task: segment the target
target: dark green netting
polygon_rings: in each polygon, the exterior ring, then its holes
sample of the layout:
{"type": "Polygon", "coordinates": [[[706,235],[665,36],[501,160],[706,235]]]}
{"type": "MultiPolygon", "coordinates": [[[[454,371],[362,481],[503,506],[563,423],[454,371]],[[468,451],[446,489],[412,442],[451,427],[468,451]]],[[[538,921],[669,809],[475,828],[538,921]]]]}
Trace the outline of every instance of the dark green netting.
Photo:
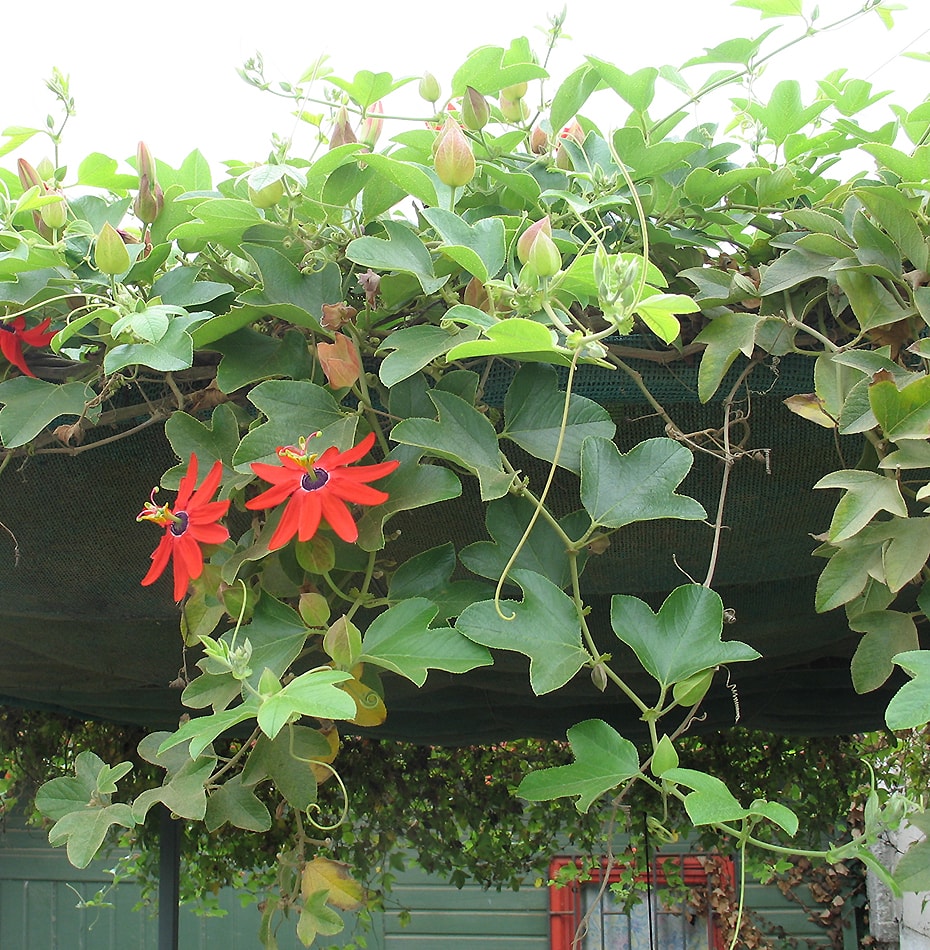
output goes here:
{"type": "MultiPolygon", "coordinates": [[[[43,706],[78,715],[172,729],[183,711],[178,691],[168,686],[184,663],[169,581],[140,587],[158,533],[134,521],[152,486],[175,459],[160,427],[154,427],[75,457],[64,452],[14,461],[0,476],[0,519],[18,541],[19,562],[10,537],[0,534],[0,702],[43,706]]],[[[826,529],[838,493],[810,491],[820,476],[838,467],[833,433],[794,418],[781,402],[790,393],[811,391],[810,360],[787,359],[752,370],[749,398],[737,407],[749,417],[749,447],[770,450],[734,466],[715,586],[736,618],[724,635],[751,643],[764,659],[732,669],[742,724],[786,733],[837,734],[878,727],[893,685],[860,698],[850,684],[849,661],[859,637],[850,634],[842,610],[823,616],[813,612],[814,587],[824,561],[810,557],[816,544],[809,535],[826,529]]],[[[561,736],[569,725],[592,716],[602,717],[632,737],[643,732],[636,711],[613,693],[600,694],[583,672],[558,692],[536,699],[529,689],[526,658],[499,653],[494,666],[456,677],[432,671],[422,691],[398,677],[386,676],[388,720],[378,732],[386,736],[432,742],[459,743],[529,735],[561,736]]],[[[660,521],[622,529],[605,555],[590,558],[583,581],[599,646],[619,657],[625,648],[614,637],[607,621],[611,593],[634,593],[657,605],[690,575],[700,583],[707,568],[712,530],[696,522],[660,521]]],[[[483,506],[467,484],[465,493],[427,516],[420,510],[397,516],[388,526],[401,532],[384,553],[398,564],[426,548],[451,540],[457,548],[485,538],[483,506]]],[[[577,391],[609,407],[618,425],[618,442],[624,452],[647,436],[664,435],[663,426],[625,375],[587,368],[579,374],[577,391]]],[[[719,399],[704,407],[695,400],[697,366],[677,364],[670,368],[641,367],[649,386],[684,432],[720,428],[723,410],[719,399]]],[[[698,499],[710,513],[716,509],[722,466],[718,460],[697,452],[692,471],[680,490],[698,499]]],[[[724,728],[734,722],[734,697],[722,672],[707,700],[705,728],[724,728]]],[[[560,514],[575,506],[577,479],[560,472],[549,500],[560,514]]],[[[501,404],[509,377],[505,367],[488,380],[489,402],[501,404]]],[[[538,488],[546,475],[545,466],[527,456],[513,456],[538,488]]],[[[860,447],[855,439],[845,439],[846,464],[855,464],[860,447]]],[[[648,689],[645,675],[630,674],[633,685],[648,689]]],[[[736,378],[732,375],[719,392],[725,394],[736,378]]],[[[113,431],[99,430],[92,437],[107,438],[113,431]]]]}

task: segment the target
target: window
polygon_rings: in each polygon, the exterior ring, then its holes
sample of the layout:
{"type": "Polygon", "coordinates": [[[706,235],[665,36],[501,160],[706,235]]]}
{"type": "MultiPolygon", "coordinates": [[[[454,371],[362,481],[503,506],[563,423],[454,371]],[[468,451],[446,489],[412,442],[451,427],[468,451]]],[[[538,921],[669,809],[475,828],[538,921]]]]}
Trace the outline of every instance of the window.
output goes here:
{"type": "MultiPolygon", "coordinates": [[[[644,879],[649,886],[643,899],[626,914],[621,902],[616,901],[609,890],[588,920],[587,931],[578,946],[580,950],[723,950],[725,945],[715,915],[707,910],[702,911],[668,902],[667,877],[682,881],[687,888],[703,889],[695,905],[700,908],[712,907],[712,876],[721,874],[733,881],[732,862],[717,855],[696,854],[680,855],[659,855],[655,856],[644,879]]],[[[550,933],[552,950],[572,950],[572,942],[578,927],[597,897],[602,877],[596,870],[589,880],[550,888],[550,933]]],[[[550,863],[550,878],[555,879],[561,867],[574,862],[575,858],[559,857],[550,863]]],[[[609,879],[611,883],[620,880],[621,868],[613,867],[609,879]]]]}

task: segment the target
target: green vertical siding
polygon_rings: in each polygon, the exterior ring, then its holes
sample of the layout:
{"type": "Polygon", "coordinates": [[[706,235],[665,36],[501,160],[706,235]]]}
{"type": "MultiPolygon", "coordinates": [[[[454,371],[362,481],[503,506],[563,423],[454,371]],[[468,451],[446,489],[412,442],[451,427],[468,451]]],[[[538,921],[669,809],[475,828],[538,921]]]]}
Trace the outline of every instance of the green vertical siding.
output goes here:
{"type": "MultiPolygon", "coordinates": [[[[0,833],[0,949],[5,950],[157,950],[157,921],[145,911],[132,911],[141,896],[138,886],[123,882],[107,896],[113,907],[79,909],[79,899],[89,899],[110,880],[104,861],[80,871],[70,866],[63,849],[51,849],[43,832],[10,822],[0,833]]],[[[472,884],[458,889],[422,871],[412,870],[398,875],[390,900],[391,908],[375,918],[373,932],[367,934],[369,950],[549,950],[548,889],[528,886],[518,891],[495,892],[472,884]],[[402,927],[401,911],[409,911],[410,923],[402,927]]],[[[219,895],[220,906],[228,911],[227,916],[201,918],[182,908],[179,939],[182,950],[258,950],[259,913],[253,905],[242,909],[235,892],[228,888],[219,895]]],[[[822,929],[809,920],[798,905],[786,899],[776,887],[747,882],[746,904],[767,933],[780,933],[825,950],[830,946],[822,929]]],[[[278,933],[280,950],[300,950],[291,919],[283,923],[278,933]]],[[[846,949],[856,948],[856,935],[851,927],[846,932],[846,949]]],[[[335,945],[339,940],[329,937],[321,946],[335,945]]],[[[351,925],[342,940],[352,939],[351,925]]]]}

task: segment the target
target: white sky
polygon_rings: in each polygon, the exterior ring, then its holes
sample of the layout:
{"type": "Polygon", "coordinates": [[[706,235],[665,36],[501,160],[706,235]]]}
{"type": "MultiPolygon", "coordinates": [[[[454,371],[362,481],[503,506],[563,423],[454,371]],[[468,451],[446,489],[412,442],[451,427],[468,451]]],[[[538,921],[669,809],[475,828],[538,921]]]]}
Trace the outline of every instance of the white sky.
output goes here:
{"type": "MultiPolygon", "coordinates": [[[[90,151],[102,151],[118,159],[132,156],[141,137],[157,156],[174,165],[195,146],[215,165],[225,159],[264,160],[272,132],[289,135],[294,125],[286,102],[247,86],[234,70],[257,50],[263,54],[268,79],[295,81],[320,53],[328,53],[336,74],[350,79],[357,69],[388,70],[397,77],[432,71],[446,90],[453,71],[476,45],[507,45],[513,37],[527,34],[539,49],[548,13],[559,10],[562,0],[271,0],[161,0],[157,3],[100,0],[81,6],[70,0],[42,0],[41,4],[9,3],[4,14],[5,49],[0,59],[0,129],[9,125],[42,126],[52,101],[43,84],[54,65],[69,74],[78,112],[67,131],[60,159],[73,166],[90,151]]],[[[802,21],[761,20],[757,12],[731,7],[728,0],[568,0],[567,40],[559,44],[549,66],[559,78],[580,64],[586,52],[615,63],[629,72],[646,65],[677,64],[733,36],[756,36],[762,29],[785,21],[776,38],[794,36],[802,21]]],[[[895,13],[897,28],[889,34],[873,12],[851,27],[801,45],[770,66],[769,79],[798,78],[803,82],[805,103],[813,99],[816,79],[839,67],[896,93],[888,99],[913,108],[930,90],[930,64],[896,56],[905,48],[925,53],[930,47],[930,3],[912,0],[912,9],[895,13]]],[[[604,128],[623,123],[627,109],[610,97],[588,110],[604,128]],[[616,102],[619,110],[614,121],[608,107],[616,102]]],[[[36,164],[50,149],[38,138],[0,161],[7,168],[21,155],[36,164]]],[[[820,0],[823,24],[858,8],[856,0],[820,0]]],[[[427,107],[415,96],[415,84],[396,95],[421,115],[427,107]]],[[[879,105],[873,127],[890,118],[886,106],[879,105]]],[[[727,121],[727,106],[718,106],[714,117],[727,121]]],[[[666,100],[674,107],[677,92],[666,100]]]]}

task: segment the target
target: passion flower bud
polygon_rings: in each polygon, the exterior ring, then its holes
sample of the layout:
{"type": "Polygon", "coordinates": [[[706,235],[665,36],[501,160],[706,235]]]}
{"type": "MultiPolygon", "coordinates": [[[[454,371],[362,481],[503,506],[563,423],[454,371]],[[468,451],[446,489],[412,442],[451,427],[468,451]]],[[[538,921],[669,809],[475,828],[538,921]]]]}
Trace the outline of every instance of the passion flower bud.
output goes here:
{"type": "Polygon", "coordinates": [[[366,115],[362,123],[360,131],[360,141],[373,150],[376,143],[382,131],[383,125],[383,119],[379,117],[383,114],[383,106],[380,100],[367,107],[366,115]]]}
{"type": "Polygon", "coordinates": [[[491,313],[491,301],[485,284],[476,277],[473,277],[466,286],[463,295],[463,303],[476,309],[481,310],[487,313],[491,313]]]}
{"type": "Polygon", "coordinates": [[[539,126],[535,126],[531,133],[529,142],[531,153],[541,155],[547,153],[549,146],[549,135],[539,126]]]}
{"type": "Polygon", "coordinates": [[[43,180],[35,168],[33,168],[29,162],[24,159],[18,159],[17,164],[17,169],[19,178],[24,190],[28,190],[33,187],[44,188],[43,180]]]}
{"type": "Polygon", "coordinates": [[[97,270],[104,274],[113,276],[127,272],[131,264],[130,255],[119,233],[107,221],[97,237],[94,254],[94,262],[97,270]]]}
{"type": "Polygon", "coordinates": [[[419,82],[418,91],[420,96],[427,102],[434,103],[438,101],[441,95],[441,88],[439,82],[433,74],[427,71],[423,75],[419,82]]]}
{"type": "Polygon", "coordinates": [[[486,126],[490,118],[490,108],[486,100],[477,90],[470,86],[466,86],[466,91],[462,101],[461,111],[462,121],[465,127],[472,131],[479,131],[486,126]]]}
{"type": "Polygon", "coordinates": [[[502,115],[505,120],[513,123],[522,121],[529,117],[530,111],[528,104],[523,99],[514,100],[501,95],[499,99],[499,107],[502,115]]]}
{"type": "Polygon", "coordinates": [[[150,224],[154,222],[161,212],[164,205],[164,199],[163,192],[157,181],[155,161],[150,151],[144,142],[139,142],[137,148],[137,169],[139,173],[139,189],[133,204],[133,210],[137,218],[144,224],[150,224]]]}
{"type": "Polygon", "coordinates": [[[539,234],[544,232],[550,239],[552,235],[551,223],[548,215],[528,226],[518,240],[517,245],[517,252],[519,260],[523,264],[528,263],[530,251],[533,244],[539,234]]]}
{"type": "Polygon", "coordinates": [[[68,210],[68,206],[63,196],[58,192],[51,192],[57,196],[59,200],[43,206],[40,210],[41,219],[46,226],[53,230],[58,230],[64,227],[67,222],[68,210]]]}
{"type": "Polygon", "coordinates": [[[356,143],[357,139],[350,124],[346,108],[343,106],[338,113],[334,130],[330,140],[329,147],[330,151],[342,145],[356,143]]]}
{"type": "Polygon", "coordinates": [[[511,85],[500,90],[500,95],[504,98],[513,101],[521,100],[526,94],[528,89],[528,85],[525,81],[520,83],[511,85]]]}
{"type": "Polygon", "coordinates": [[[333,389],[339,389],[351,386],[358,380],[361,372],[361,364],[358,352],[353,341],[347,335],[336,333],[333,343],[319,342],[316,347],[318,358],[329,385],[333,389]]]}
{"type": "Polygon", "coordinates": [[[573,119],[568,125],[563,128],[558,137],[563,140],[570,139],[579,145],[583,145],[585,140],[585,134],[577,119],[573,119]]]}
{"type": "Polygon", "coordinates": [[[334,332],[340,329],[347,324],[352,323],[357,315],[357,309],[344,302],[334,304],[326,304],[322,305],[322,314],[321,325],[326,329],[334,332]]]}
{"type": "Polygon", "coordinates": [[[282,179],[277,179],[258,189],[253,189],[250,184],[248,188],[248,194],[250,202],[255,208],[264,209],[270,208],[277,204],[284,196],[284,185],[282,179]]]}
{"type": "Polygon", "coordinates": [[[471,181],[475,174],[476,168],[475,158],[470,144],[459,125],[452,116],[447,116],[435,142],[434,163],[435,170],[440,180],[449,187],[460,187],[471,181]]]}
{"type": "Polygon", "coordinates": [[[529,252],[526,266],[542,278],[551,277],[559,272],[562,264],[561,255],[553,241],[544,231],[540,231],[532,243],[529,252]]]}

